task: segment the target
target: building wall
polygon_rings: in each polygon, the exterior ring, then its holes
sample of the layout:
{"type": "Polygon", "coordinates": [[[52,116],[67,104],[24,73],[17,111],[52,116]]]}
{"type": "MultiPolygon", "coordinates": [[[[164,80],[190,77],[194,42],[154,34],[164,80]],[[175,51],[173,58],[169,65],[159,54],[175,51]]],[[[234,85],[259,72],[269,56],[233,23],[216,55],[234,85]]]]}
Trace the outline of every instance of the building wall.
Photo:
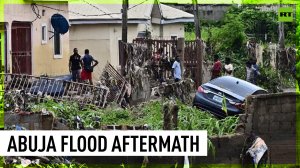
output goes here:
{"type": "MultiPolygon", "coordinates": [[[[119,40],[123,39],[122,38],[122,28],[120,24],[114,24],[110,26],[111,33],[110,31],[111,40],[110,47],[111,64],[115,67],[119,67],[119,40]]],[[[128,43],[132,43],[133,39],[134,39],[138,36],[138,31],[143,31],[146,29],[143,30],[143,26],[139,26],[138,24],[132,24],[128,25],[128,30],[127,41],[128,43]]]]}
{"type": "Polygon", "coordinates": [[[216,137],[210,137],[210,139],[215,148],[215,156],[209,151],[207,157],[192,157],[192,164],[240,164],[240,156],[245,140],[252,132],[263,139],[268,147],[269,159],[269,163],[274,164],[295,164],[297,159],[296,146],[296,114],[299,109],[300,111],[300,104],[296,103],[299,99],[300,95],[293,92],[288,93],[282,93],[261,95],[249,96],[246,101],[246,110],[245,114],[240,115],[238,127],[235,134],[216,137]]]}
{"type": "MultiPolygon", "coordinates": [[[[70,28],[70,45],[69,52],[72,53],[74,48],[78,48],[80,54],[83,55],[84,53],[84,49],[89,49],[92,56],[99,61],[99,65],[95,69],[93,75],[94,80],[97,80],[101,74],[103,69],[108,62],[112,64],[117,70],[119,66],[119,46],[118,41],[122,39],[122,28],[120,24],[91,24],[89,25],[72,25],[70,28]]],[[[128,43],[132,43],[133,39],[135,39],[140,31],[145,31],[147,27],[150,30],[153,37],[159,37],[159,25],[151,24],[128,24],[128,35],[127,39],[128,43]]],[[[171,35],[177,35],[177,37],[184,37],[184,24],[169,24],[164,26],[164,38],[170,39],[171,35]]]]}
{"type": "MultiPolygon", "coordinates": [[[[7,28],[7,59],[8,65],[7,69],[11,72],[12,68],[11,55],[11,26],[13,21],[32,22],[31,30],[32,50],[32,74],[35,75],[47,74],[51,76],[63,75],[68,73],[69,46],[69,32],[61,36],[62,49],[62,53],[61,58],[54,58],[54,42],[53,44],[54,37],[50,41],[49,38],[54,34],[49,32],[47,33],[48,39],[46,44],[41,44],[42,28],[42,24],[46,24],[49,31],[53,31],[50,20],[52,15],[58,13],[56,10],[54,10],[38,6],[41,18],[36,20],[36,15],[32,11],[31,5],[11,4],[6,4],[5,7],[4,15],[7,28]],[[45,10],[45,14],[46,15],[42,16],[42,10],[45,10]],[[34,22],[31,21],[35,20],[34,22]]],[[[56,5],[47,5],[47,6],[58,9],[68,11],[68,4],[58,4],[56,5]]],[[[68,12],[58,12],[61,14],[68,20],[68,12]]]]}
{"type": "Polygon", "coordinates": [[[178,37],[176,38],[183,38],[184,36],[184,25],[182,24],[166,24],[168,25],[163,25],[163,36],[166,37],[170,38],[170,37],[174,35],[178,37]]]}
{"type": "MultiPolygon", "coordinates": [[[[177,38],[185,37],[184,36],[184,24],[182,23],[176,23],[172,24],[167,24],[163,25],[163,39],[171,39],[171,36],[177,36],[177,38]]],[[[156,24],[152,24],[152,34],[151,34],[153,38],[159,38],[160,34],[160,25],[156,24]]]]}
{"type": "MultiPolygon", "coordinates": [[[[70,48],[69,50],[71,54],[74,48],[78,48],[80,54],[84,56],[84,50],[89,49],[91,54],[95,59],[99,61],[99,66],[95,67],[93,75],[94,80],[98,80],[98,79],[101,74],[103,69],[108,62],[112,64],[116,68],[118,68],[119,62],[119,51],[118,40],[122,40],[122,29],[120,24],[94,24],[92,25],[72,25],[70,29],[70,48]]],[[[128,25],[128,42],[132,42],[132,41],[137,35],[137,24],[132,25],[128,25]]]]}
{"type": "MultiPolygon", "coordinates": [[[[229,4],[203,4],[199,5],[198,9],[200,13],[199,18],[205,20],[218,21],[222,20],[226,13],[228,9],[231,5],[229,4]]],[[[186,4],[166,4],[170,6],[189,13],[193,14],[193,5],[189,4],[185,5],[186,4]]]]}
{"type": "Polygon", "coordinates": [[[104,67],[106,62],[110,62],[110,53],[109,55],[110,49],[110,36],[109,31],[110,33],[110,28],[108,25],[104,25],[100,27],[99,27],[92,25],[73,25],[70,29],[70,53],[73,53],[73,48],[78,48],[79,54],[83,56],[84,55],[84,51],[85,49],[89,49],[90,53],[94,58],[95,59],[99,61],[99,65],[95,67],[94,72],[94,80],[95,78],[97,73],[104,67]]]}
{"type": "Polygon", "coordinates": [[[247,98],[246,114],[250,116],[252,125],[251,127],[253,132],[259,136],[263,138],[268,146],[270,153],[271,163],[280,164],[296,164],[296,120],[297,112],[300,108],[299,103],[295,102],[299,101],[300,95],[293,92],[288,93],[282,93],[263,95],[252,96],[247,98]]]}

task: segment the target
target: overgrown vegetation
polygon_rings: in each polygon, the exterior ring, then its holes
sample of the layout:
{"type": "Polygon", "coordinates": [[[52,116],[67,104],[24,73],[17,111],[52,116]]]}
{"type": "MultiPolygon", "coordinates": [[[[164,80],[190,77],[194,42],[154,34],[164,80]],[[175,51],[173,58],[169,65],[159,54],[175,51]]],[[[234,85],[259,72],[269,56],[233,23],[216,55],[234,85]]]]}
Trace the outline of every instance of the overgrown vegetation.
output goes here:
{"type": "MultiPolygon", "coordinates": [[[[223,31],[222,33],[228,34],[231,32],[234,34],[235,32],[239,33],[237,35],[231,35],[225,38],[229,39],[233,36],[238,37],[240,33],[246,33],[247,39],[251,38],[258,42],[267,42],[278,43],[278,17],[276,11],[265,11],[259,10],[257,5],[243,5],[240,7],[235,6],[237,5],[232,5],[226,13],[223,19],[219,21],[200,20],[201,26],[201,31],[202,39],[207,42],[209,41],[209,30],[215,29],[219,31],[223,31]],[[224,29],[224,27],[230,26],[228,25],[232,25],[231,29],[224,29]],[[233,23],[237,23],[239,25],[234,25],[233,23]],[[233,28],[239,28],[236,30],[233,28]]],[[[285,45],[290,46],[295,45],[297,41],[297,35],[295,29],[300,23],[296,21],[294,22],[285,22],[285,45]]],[[[186,34],[187,39],[194,40],[193,37],[192,32],[194,32],[194,23],[188,23],[185,27],[185,32],[189,32],[186,34]]],[[[210,37],[214,40],[217,38],[222,40],[222,37],[214,37],[216,38],[210,37]]],[[[242,41],[244,37],[240,35],[240,41],[242,41]]],[[[224,43],[225,46],[230,46],[231,44],[224,43]]],[[[218,52],[218,48],[214,49],[218,52]]]]}
{"type": "Polygon", "coordinates": [[[285,72],[279,73],[274,70],[274,68],[268,67],[262,67],[260,68],[261,76],[262,77],[258,78],[258,84],[262,87],[266,89],[270,92],[275,92],[282,91],[283,88],[294,88],[295,86],[295,80],[291,73],[289,72],[285,72]]]}
{"type": "MultiPolygon", "coordinates": [[[[278,43],[278,19],[276,11],[265,11],[259,10],[257,5],[243,5],[239,7],[232,5],[227,12],[222,20],[218,21],[213,21],[201,20],[201,37],[206,43],[206,59],[213,61],[213,55],[218,53],[221,57],[221,61],[224,63],[225,57],[230,57],[234,66],[234,76],[242,79],[246,79],[246,71],[245,64],[251,56],[246,46],[246,42],[251,40],[265,46],[269,43],[278,43]]],[[[271,60],[269,59],[264,61],[264,64],[260,65],[261,77],[258,81],[258,85],[266,89],[271,92],[279,92],[282,88],[295,87],[295,81],[290,72],[284,71],[274,71],[267,62],[271,60]]],[[[299,47],[299,21],[289,22],[284,23],[285,29],[285,47],[295,47],[295,43],[299,47]],[[296,26],[298,30],[296,35],[295,31],[296,26]]],[[[189,40],[195,40],[194,29],[194,25],[190,23],[185,25],[186,37],[189,40]]],[[[299,70],[300,64],[297,64],[299,70]]],[[[299,58],[299,50],[297,54],[299,58]]]]}
{"type": "MultiPolygon", "coordinates": [[[[300,23],[299,25],[300,19],[300,15],[299,4],[296,11],[297,12],[296,14],[298,17],[296,17],[296,23],[299,23],[297,24],[296,35],[296,45],[298,49],[296,53],[296,64],[295,69],[296,67],[296,72],[294,73],[296,80],[296,88],[297,92],[300,92],[299,86],[300,84],[300,49],[299,51],[300,45],[300,23]]],[[[299,109],[298,107],[297,109],[299,109]]]]}
{"type": "Polygon", "coordinates": [[[32,164],[24,166],[21,164],[9,164],[9,167],[12,168],[27,168],[25,167],[34,168],[32,167],[37,168],[88,168],[88,166],[84,164],[74,164],[70,163],[68,164],[57,163],[53,164],[32,164]]]}
{"type": "MultiPolygon", "coordinates": [[[[63,118],[72,128],[74,121],[74,119],[77,115],[81,120],[85,128],[89,127],[92,128],[99,128],[98,124],[100,121],[100,125],[132,125],[137,126],[147,124],[151,129],[156,130],[163,130],[163,105],[161,101],[151,101],[130,109],[124,109],[120,108],[110,107],[103,109],[98,109],[92,106],[82,108],[76,103],[60,102],[58,103],[50,99],[42,103],[33,105],[30,107],[32,112],[48,111],[54,114],[55,117],[59,118],[63,118]]],[[[179,106],[178,121],[178,130],[207,130],[209,136],[219,136],[227,134],[232,134],[238,121],[238,117],[228,117],[224,119],[220,120],[214,117],[209,113],[201,111],[197,109],[181,103],[178,101],[179,106]]]]}

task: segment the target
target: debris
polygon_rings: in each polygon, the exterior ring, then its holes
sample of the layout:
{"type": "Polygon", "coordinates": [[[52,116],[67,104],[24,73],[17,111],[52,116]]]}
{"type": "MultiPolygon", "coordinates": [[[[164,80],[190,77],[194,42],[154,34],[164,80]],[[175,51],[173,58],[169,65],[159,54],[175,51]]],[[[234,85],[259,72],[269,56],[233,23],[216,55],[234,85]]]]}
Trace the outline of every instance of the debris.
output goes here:
{"type": "Polygon", "coordinates": [[[9,98],[6,100],[11,100],[15,104],[11,107],[11,103],[5,103],[7,108],[11,108],[18,107],[24,110],[27,100],[33,97],[37,98],[37,102],[41,102],[41,99],[45,99],[49,97],[58,101],[66,100],[69,101],[74,101],[78,102],[82,104],[93,104],[99,107],[105,107],[106,103],[106,99],[109,92],[108,88],[84,84],[85,83],[77,83],[59,79],[44,77],[37,77],[29,75],[23,74],[10,74],[2,73],[1,77],[5,84],[5,98],[9,98]],[[88,96],[82,96],[86,94],[88,96]],[[82,97],[86,97],[83,100],[82,97]]]}
{"type": "Polygon", "coordinates": [[[107,97],[107,101],[108,103],[115,102],[118,104],[121,104],[122,99],[124,96],[126,92],[126,87],[127,83],[126,81],[118,71],[109,63],[107,63],[98,82],[98,86],[101,85],[106,87],[109,88],[109,92],[107,97]]]}
{"type": "Polygon", "coordinates": [[[21,159],[21,165],[24,167],[26,167],[32,163],[31,160],[27,159],[21,159]]]}

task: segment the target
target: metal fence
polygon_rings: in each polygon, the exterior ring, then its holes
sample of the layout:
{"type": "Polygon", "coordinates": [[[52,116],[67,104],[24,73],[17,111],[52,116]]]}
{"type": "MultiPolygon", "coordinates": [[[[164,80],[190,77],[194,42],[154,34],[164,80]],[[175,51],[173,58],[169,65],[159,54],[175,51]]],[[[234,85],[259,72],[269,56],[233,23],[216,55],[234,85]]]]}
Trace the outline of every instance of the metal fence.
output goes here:
{"type": "Polygon", "coordinates": [[[107,100],[108,103],[113,102],[117,102],[115,103],[119,104],[122,102],[122,98],[123,98],[126,92],[126,81],[114,67],[109,63],[107,63],[107,65],[105,67],[99,80],[100,80],[101,84],[106,86],[109,88],[110,92],[108,93],[107,100]]]}
{"type": "Polygon", "coordinates": [[[162,50],[160,54],[161,54],[165,55],[168,59],[173,58],[175,58],[177,53],[176,54],[177,44],[177,40],[161,40],[143,39],[134,39],[133,42],[133,44],[142,45],[147,45],[149,50],[151,51],[154,56],[155,54],[156,53],[160,51],[158,50],[162,50]]]}
{"type": "Polygon", "coordinates": [[[73,82],[57,79],[45,77],[37,77],[29,75],[21,74],[11,74],[1,73],[0,78],[1,82],[5,84],[4,85],[5,93],[15,90],[21,90],[25,92],[25,94],[30,95],[36,97],[40,96],[41,97],[45,97],[49,96],[56,100],[63,100],[77,102],[81,104],[91,104],[102,108],[106,106],[107,101],[107,97],[109,93],[109,88],[102,86],[96,86],[80,83],[73,82]]]}
{"type": "MultiPolygon", "coordinates": [[[[188,77],[193,79],[198,87],[200,85],[202,80],[201,77],[201,71],[200,73],[201,66],[200,62],[202,62],[202,60],[200,60],[200,54],[204,55],[204,53],[200,50],[205,49],[204,44],[200,41],[198,44],[196,39],[191,41],[185,41],[184,48],[184,59],[181,60],[181,63],[183,63],[185,70],[184,77],[188,77]]],[[[169,63],[173,63],[172,62],[177,55],[178,40],[163,40],[143,39],[137,39],[133,40],[133,45],[143,45],[147,47],[147,48],[151,53],[150,58],[154,56],[158,53],[159,53],[165,57],[169,63]]],[[[165,68],[161,68],[157,67],[156,68],[157,73],[159,70],[157,69],[163,69],[165,72],[165,68]]],[[[145,54],[143,55],[147,56],[149,55],[145,54]]]]}

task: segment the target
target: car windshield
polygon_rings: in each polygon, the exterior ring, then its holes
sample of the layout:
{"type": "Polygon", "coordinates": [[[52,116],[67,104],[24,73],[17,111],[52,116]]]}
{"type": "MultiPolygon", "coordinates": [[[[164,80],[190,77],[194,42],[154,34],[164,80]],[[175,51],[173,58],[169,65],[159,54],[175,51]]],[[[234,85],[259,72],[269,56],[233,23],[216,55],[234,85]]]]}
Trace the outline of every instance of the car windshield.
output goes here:
{"type": "Polygon", "coordinates": [[[245,97],[246,97],[253,94],[254,93],[259,90],[262,90],[263,92],[263,89],[255,85],[240,79],[234,77],[228,76],[222,76],[224,77],[220,77],[209,82],[210,83],[224,89],[234,93],[240,96],[245,97]]]}

